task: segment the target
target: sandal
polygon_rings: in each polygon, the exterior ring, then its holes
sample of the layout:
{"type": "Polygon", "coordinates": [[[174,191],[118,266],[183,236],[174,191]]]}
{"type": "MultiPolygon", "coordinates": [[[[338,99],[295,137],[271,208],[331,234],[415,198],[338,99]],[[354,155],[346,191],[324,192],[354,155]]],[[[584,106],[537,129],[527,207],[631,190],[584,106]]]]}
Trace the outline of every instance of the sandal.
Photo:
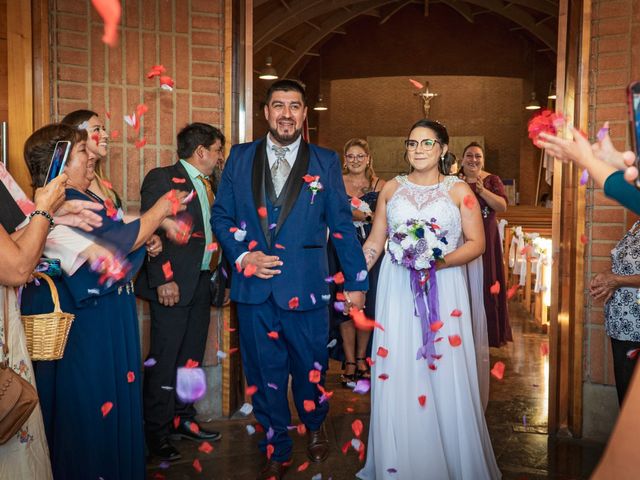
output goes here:
{"type": "Polygon", "coordinates": [[[359,379],[370,379],[371,377],[371,370],[366,358],[362,357],[356,358],[356,363],[363,362],[366,366],[366,368],[364,369],[357,368],[356,374],[359,379]]]}
{"type": "Polygon", "coordinates": [[[348,388],[353,388],[357,379],[357,363],[346,361],[342,363],[343,372],[340,376],[340,381],[343,387],[348,388]],[[345,371],[347,365],[353,365],[356,369],[353,374],[346,374],[345,371]]]}

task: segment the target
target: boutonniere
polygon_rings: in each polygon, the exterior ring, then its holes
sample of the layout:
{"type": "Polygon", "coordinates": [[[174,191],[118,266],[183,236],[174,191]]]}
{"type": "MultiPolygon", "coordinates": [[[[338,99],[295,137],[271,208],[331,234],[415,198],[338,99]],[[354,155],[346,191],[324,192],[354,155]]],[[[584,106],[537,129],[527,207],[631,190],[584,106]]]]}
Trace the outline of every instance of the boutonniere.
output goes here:
{"type": "Polygon", "coordinates": [[[321,176],[315,176],[307,174],[303,178],[308,185],[308,189],[312,192],[311,201],[310,203],[313,204],[316,194],[323,189],[323,185],[319,180],[321,176]]]}

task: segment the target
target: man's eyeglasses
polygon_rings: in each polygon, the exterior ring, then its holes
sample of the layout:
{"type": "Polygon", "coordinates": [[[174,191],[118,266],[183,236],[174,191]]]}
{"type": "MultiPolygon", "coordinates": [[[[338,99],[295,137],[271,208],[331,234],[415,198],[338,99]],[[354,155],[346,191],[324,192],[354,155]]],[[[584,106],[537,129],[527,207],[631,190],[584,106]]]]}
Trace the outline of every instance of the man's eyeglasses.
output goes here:
{"type": "Polygon", "coordinates": [[[352,154],[346,154],[345,157],[348,161],[352,161],[356,160],[356,159],[361,161],[365,159],[369,155],[364,154],[360,154],[356,155],[352,154]]]}
{"type": "Polygon", "coordinates": [[[431,151],[434,147],[436,143],[441,144],[438,140],[432,139],[424,139],[419,142],[415,140],[409,140],[405,140],[405,148],[409,151],[415,151],[420,144],[424,151],[431,151]]]}

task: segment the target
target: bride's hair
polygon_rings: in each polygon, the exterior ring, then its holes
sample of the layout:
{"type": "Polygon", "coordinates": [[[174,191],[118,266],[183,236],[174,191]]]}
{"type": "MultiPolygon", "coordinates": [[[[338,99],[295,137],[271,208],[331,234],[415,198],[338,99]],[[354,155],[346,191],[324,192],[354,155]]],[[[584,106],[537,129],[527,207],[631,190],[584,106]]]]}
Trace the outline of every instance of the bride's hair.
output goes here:
{"type": "MultiPolygon", "coordinates": [[[[412,131],[417,128],[428,128],[432,130],[441,144],[441,146],[448,145],[449,141],[449,135],[445,126],[436,120],[424,119],[420,119],[410,127],[408,138],[412,131]]],[[[438,161],[438,169],[441,174],[448,176],[451,164],[448,153],[445,157],[444,161],[438,161]]],[[[409,163],[406,150],[405,151],[404,156],[405,162],[409,163]]],[[[411,172],[411,165],[410,170],[411,172]]]]}

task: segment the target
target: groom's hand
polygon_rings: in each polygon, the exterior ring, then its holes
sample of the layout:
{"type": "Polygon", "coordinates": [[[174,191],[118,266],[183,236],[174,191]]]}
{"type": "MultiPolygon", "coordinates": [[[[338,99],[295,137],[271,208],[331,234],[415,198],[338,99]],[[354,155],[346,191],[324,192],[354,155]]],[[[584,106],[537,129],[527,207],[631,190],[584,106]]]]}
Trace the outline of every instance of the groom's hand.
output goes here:
{"type": "Polygon", "coordinates": [[[344,294],[348,305],[344,306],[349,308],[345,308],[346,311],[350,311],[350,307],[354,307],[359,310],[363,309],[365,304],[365,292],[359,291],[345,291],[344,294]]]}
{"type": "Polygon", "coordinates": [[[260,251],[254,251],[242,257],[241,268],[245,269],[247,265],[255,265],[256,269],[254,276],[263,279],[269,279],[282,272],[274,267],[283,266],[283,262],[276,256],[269,256],[260,251]]]}

